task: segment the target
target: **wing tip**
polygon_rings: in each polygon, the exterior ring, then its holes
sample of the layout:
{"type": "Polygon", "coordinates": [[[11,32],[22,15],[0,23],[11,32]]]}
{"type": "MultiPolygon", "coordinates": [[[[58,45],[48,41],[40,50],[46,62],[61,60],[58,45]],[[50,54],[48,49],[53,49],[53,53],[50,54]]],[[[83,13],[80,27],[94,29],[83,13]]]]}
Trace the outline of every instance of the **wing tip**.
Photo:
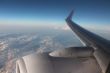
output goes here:
{"type": "Polygon", "coordinates": [[[71,20],[74,12],[74,10],[72,10],[66,19],[67,20],[71,20]]]}

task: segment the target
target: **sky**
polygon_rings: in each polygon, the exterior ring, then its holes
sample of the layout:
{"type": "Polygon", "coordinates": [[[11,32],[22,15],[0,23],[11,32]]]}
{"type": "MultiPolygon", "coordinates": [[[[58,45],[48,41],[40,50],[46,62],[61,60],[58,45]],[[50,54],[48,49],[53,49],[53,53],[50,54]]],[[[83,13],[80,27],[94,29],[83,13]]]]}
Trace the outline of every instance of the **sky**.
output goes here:
{"type": "Polygon", "coordinates": [[[74,13],[73,20],[77,23],[83,26],[93,27],[94,28],[96,26],[101,26],[101,28],[106,26],[106,27],[110,26],[110,0],[0,0],[0,28],[3,27],[8,26],[6,27],[11,26],[29,26],[47,26],[55,25],[57,26],[61,25],[65,25],[65,18],[67,17],[71,10],[74,10],[74,13]]]}

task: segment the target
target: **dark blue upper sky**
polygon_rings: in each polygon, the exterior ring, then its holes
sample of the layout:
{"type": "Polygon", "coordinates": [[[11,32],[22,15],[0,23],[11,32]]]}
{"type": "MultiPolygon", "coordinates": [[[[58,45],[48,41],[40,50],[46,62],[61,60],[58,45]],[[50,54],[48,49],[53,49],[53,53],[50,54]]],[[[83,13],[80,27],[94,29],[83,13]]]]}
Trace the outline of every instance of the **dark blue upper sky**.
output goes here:
{"type": "Polygon", "coordinates": [[[16,23],[27,23],[31,22],[40,23],[38,22],[44,23],[46,24],[50,22],[50,23],[54,23],[59,24],[65,23],[64,19],[65,19],[69,12],[70,12],[73,8],[75,12],[74,21],[78,23],[83,24],[90,25],[88,24],[101,25],[110,25],[110,0],[0,0],[0,24],[8,23],[8,21],[10,25],[11,24],[15,22],[16,23]]]}

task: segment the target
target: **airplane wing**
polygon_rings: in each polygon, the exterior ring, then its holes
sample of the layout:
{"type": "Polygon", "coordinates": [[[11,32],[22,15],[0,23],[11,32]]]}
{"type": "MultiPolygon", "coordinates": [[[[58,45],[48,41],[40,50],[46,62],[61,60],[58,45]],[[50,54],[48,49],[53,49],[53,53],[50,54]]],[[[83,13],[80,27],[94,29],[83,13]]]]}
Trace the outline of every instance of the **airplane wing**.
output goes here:
{"type": "Polygon", "coordinates": [[[67,18],[66,21],[67,23],[70,27],[76,34],[85,45],[86,46],[80,47],[70,47],[65,49],[57,50],[56,50],[52,52],[36,53],[29,55],[25,56],[21,58],[16,61],[16,73],[109,73],[110,71],[110,53],[109,55],[110,50],[109,49],[110,45],[109,41],[89,31],[83,28],[72,21],[73,10],[67,18]]]}
{"type": "Polygon", "coordinates": [[[73,31],[74,33],[75,31],[75,33],[86,46],[90,46],[95,48],[94,49],[102,48],[104,50],[109,53],[110,53],[110,48],[109,50],[110,46],[110,41],[107,40],[89,31],[85,29],[78,25],[74,22],[72,20],[73,10],[68,17],[67,16],[66,21],[68,25],[73,31]]]}

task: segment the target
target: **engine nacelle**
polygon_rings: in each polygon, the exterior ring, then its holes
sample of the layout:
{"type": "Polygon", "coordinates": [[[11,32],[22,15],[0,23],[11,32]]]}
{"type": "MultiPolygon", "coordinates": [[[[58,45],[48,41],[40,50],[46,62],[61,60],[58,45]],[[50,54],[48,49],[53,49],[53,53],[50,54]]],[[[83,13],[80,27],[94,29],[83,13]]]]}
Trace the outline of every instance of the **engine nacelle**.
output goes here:
{"type": "Polygon", "coordinates": [[[51,56],[56,57],[71,57],[75,58],[82,57],[88,57],[93,56],[93,52],[94,52],[93,48],[89,47],[69,47],[71,48],[62,49],[54,51],[48,54],[51,56]]]}

